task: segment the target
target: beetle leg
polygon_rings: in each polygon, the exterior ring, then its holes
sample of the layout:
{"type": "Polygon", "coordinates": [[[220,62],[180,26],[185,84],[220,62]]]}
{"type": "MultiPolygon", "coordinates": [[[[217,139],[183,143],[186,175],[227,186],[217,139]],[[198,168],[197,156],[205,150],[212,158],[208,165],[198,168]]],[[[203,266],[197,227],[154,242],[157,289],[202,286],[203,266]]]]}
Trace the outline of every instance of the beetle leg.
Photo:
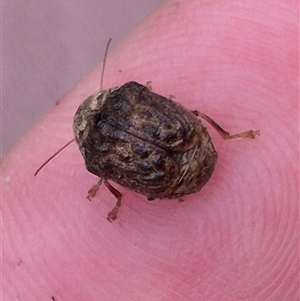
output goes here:
{"type": "Polygon", "coordinates": [[[146,82],[146,86],[151,92],[152,90],[152,84],[151,86],[152,82],[153,81],[148,81],[146,82]]]}
{"type": "Polygon", "coordinates": [[[99,189],[102,183],[102,179],[100,178],[96,185],[93,186],[88,192],[87,198],[90,202],[91,200],[91,198],[95,196],[99,189]]]}
{"type": "Polygon", "coordinates": [[[249,138],[254,139],[255,137],[260,135],[259,132],[259,130],[249,130],[241,133],[233,134],[233,135],[226,131],[218,124],[215,121],[205,114],[196,110],[191,112],[197,116],[199,116],[208,122],[211,126],[215,128],[215,130],[219,133],[222,138],[227,140],[232,139],[238,139],[249,138]]]}
{"type": "Polygon", "coordinates": [[[105,185],[114,196],[116,197],[117,201],[117,202],[113,209],[108,213],[107,219],[110,223],[111,222],[117,218],[117,214],[119,209],[121,206],[121,202],[122,194],[109,183],[105,180],[104,179],[104,183],[105,185]]]}

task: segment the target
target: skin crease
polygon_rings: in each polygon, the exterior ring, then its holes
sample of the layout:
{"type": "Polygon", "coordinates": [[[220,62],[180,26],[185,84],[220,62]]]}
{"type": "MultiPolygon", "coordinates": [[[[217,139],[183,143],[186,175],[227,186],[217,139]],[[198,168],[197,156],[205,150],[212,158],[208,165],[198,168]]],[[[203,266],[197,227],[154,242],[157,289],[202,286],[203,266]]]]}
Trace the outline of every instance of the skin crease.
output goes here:
{"type": "Polygon", "coordinates": [[[189,108],[203,111],[232,133],[254,128],[261,130],[261,136],[254,140],[225,141],[207,124],[219,156],[215,172],[211,179],[199,193],[186,197],[184,202],[169,200],[148,202],[146,198],[115,185],[123,193],[123,204],[117,220],[110,225],[105,217],[115,203],[115,199],[103,185],[91,203],[85,199],[88,190],[98,179],[86,171],[83,160],[76,145],[72,144],[43,169],[37,177],[33,178],[34,170],[60,147],[72,138],[72,118],[79,104],[88,96],[96,92],[99,85],[100,66],[61,100],[59,104],[24,136],[2,162],[3,300],[51,300],[52,295],[57,300],[293,300],[299,299],[298,238],[298,142],[295,133],[298,128],[298,58],[296,1],[166,1],[141,24],[115,49],[109,53],[103,88],[108,88],[132,80],[145,83],[151,79],[154,92],[164,95],[174,95],[177,101],[189,108]]]}

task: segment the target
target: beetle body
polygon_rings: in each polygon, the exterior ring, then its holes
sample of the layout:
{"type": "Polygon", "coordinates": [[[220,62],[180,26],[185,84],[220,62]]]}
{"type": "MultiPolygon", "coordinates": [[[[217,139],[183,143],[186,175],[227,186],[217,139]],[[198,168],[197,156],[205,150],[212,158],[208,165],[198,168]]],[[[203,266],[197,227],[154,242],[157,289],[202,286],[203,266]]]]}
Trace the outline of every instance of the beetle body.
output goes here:
{"type": "Polygon", "coordinates": [[[76,141],[83,156],[88,171],[105,180],[111,180],[129,189],[144,195],[150,200],[155,199],[168,199],[179,198],[185,195],[197,192],[206,184],[213,172],[217,158],[217,154],[207,131],[195,114],[174,101],[152,92],[149,88],[134,82],[129,82],[119,87],[102,91],[91,96],[84,101],[75,114],[73,127],[76,141]]]}

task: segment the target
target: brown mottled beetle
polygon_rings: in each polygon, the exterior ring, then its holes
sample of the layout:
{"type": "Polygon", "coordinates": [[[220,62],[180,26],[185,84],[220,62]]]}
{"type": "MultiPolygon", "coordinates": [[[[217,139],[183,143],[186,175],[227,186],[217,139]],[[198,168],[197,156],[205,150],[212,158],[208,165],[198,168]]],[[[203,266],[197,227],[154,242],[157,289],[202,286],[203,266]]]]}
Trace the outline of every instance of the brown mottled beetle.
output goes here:
{"type": "MultiPolygon", "coordinates": [[[[217,159],[217,155],[209,134],[197,116],[201,117],[214,127],[224,139],[254,138],[260,132],[251,130],[238,134],[231,135],[205,114],[197,111],[190,111],[174,101],[152,92],[149,83],[145,86],[134,82],[128,82],[121,86],[106,90],[102,90],[103,75],[110,39],[107,44],[104,57],[101,79],[100,91],[89,97],[79,107],[74,117],[73,127],[75,139],[84,158],[87,170],[101,178],[98,182],[88,193],[88,199],[94,196],[101,185],[102,181],[117,199],[116,205],[108,214],[107,220],[111,222],[116,219],[118,210],[121,205],[122,194],[107,181],[112,180],[121,185],[146,196],[149,200],[158,199],[180,199],[182,196],[197,192],[206,184],[213,172],[217,159]]],[[[35,175],[59,153],[75,140],[73,139],[66,144],[40,166],[35,173],[35,175]]]]}
{"type": "Polygon", "coordinates": [[[89,192],[88,198],[95,195],[103,180],[108,189],[116,196],[117,202],[114,208],[109,213],[107,218],[110,222],[116,218],[118,209],[121,205],[121,193],[111,186],[107,180],[111,180],[129,189],[144,195],[150,200],[157,199],[178,199],[185,195],[197,192],[206,184],[213,172],[217,159],[217,154],[210,137],[206,129],[196,116],[200,116],[210,123],[225,139],[254,138],[259,132],[252,130],[231,136],[205,114],[195,111],[190,111],[174,101],[152,92],[149,85],[145,86],[135,82],[128,82],[121,86],[99,92],[87,98],[78,109],[75,115],[73,127],[76,141],[85,160],[87,170],[99,177],[100,181],[89,192]]]}

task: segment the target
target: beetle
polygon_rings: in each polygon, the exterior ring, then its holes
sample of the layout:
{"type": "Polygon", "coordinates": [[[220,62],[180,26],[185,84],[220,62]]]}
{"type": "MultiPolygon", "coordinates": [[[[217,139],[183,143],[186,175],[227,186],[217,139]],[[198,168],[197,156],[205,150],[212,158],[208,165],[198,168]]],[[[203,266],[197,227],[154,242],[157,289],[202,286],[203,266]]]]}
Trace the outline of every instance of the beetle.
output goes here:
{"type": "Polygon", "coordinates": [[[225,139],[255,138],[259,131],[251,130],[239,134],[231,135],[205,114],[197,111],[191,111],[173,100],[153,92],[149,83],[145,86],[133,81],[111,89],[100,91],[87,98],[79,107],[74,117],[73,129],[75,138],[85,162],[87,170],[101,179],[88,193],[88,199],[94,196],[103,181],[106,186],[117,198],[117,202],[115,206],[108,214],[107,220],[111,222],[116,219],[118,210],[121,205],[122,194],[107,181],[111,180],[124,187],[146,196],[148,200],[159,199],[179,199],[186,195],[200,191],[210,178],[213,172],[217,159],[217,153],[208,132],[198,117],[202,117],[212,125],[221,135],[225,139]]]}
{"type": "Polygon", "coordinates": [[[87,170],[100,178],[97,184],[88,191],[88,200],[94,197],[103,182],[117,200],[116,204],[108,214],[107,219],[110,223],[117,218],[117,214],[121,204],[122,194],[107,181],[111,180],[129,189],[146,196],[148,200],[161,199],[178,199],[189,194],[198,192],[208,181],[213,173],[217,159],[217,154],[209,134],[199,117],[207,121],[225,139],[231,139],[254,138],[259,135],[259,130],[250,130],[232,135],[224,129],[212,119],[202,112],[189,110],[172,99],[152,92],[152,88],[149,82],[144,85],[132,81],[108,90],[102,90],[103,78],[108,50],[111,40],[110,38],[105,49],[100,86],[100,91],[88,97],[79,107],[74,117],[73,124],[73,130],[75,138],[67,143],[41,165],[34,174],[36,176],[43,167],[59,153],[75,140],[85,161],[87,170]]]}

